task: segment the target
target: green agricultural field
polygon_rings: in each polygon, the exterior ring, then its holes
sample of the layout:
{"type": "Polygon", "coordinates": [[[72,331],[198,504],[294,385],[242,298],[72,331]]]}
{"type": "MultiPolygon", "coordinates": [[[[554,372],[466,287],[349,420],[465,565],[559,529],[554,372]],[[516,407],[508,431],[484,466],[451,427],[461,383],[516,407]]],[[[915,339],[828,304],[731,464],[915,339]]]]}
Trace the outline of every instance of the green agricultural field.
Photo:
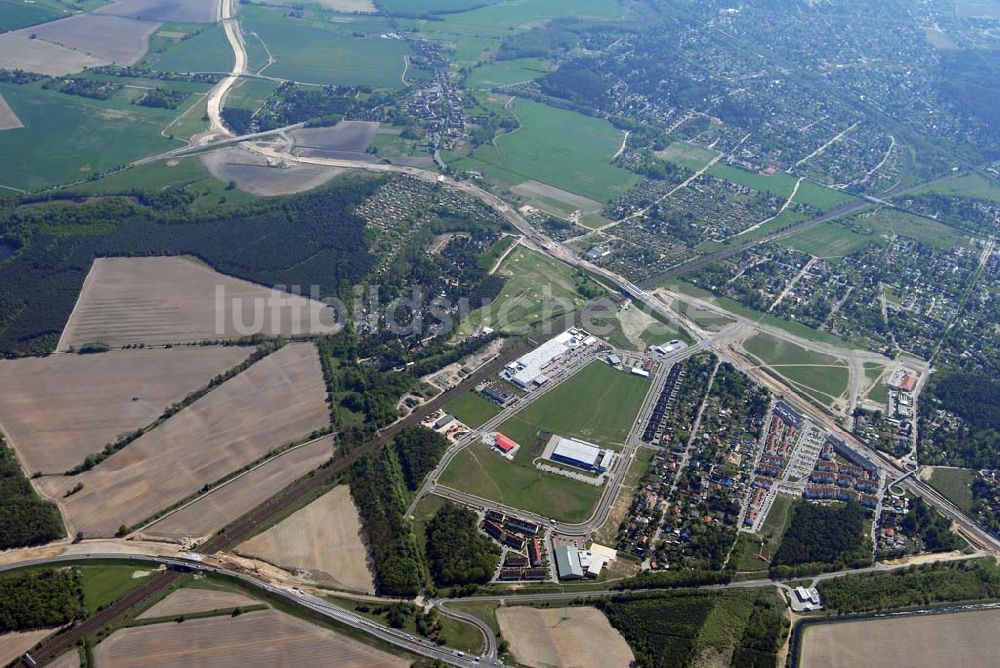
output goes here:
{"type": "Polygon", "coordinates": [[[243,79],[232,89],[227,97],[225,104],[226,108],[241,108],[256,112],[274,92],[279,84],[273,81],[257,79],[243,79]]]}
{"type": "Polygon", "coordinates": [[[139,568],[133,565],[85,565],[80,567],[82,588],[84,597],[84,603],[89,612],[93,613],[122,596],[129,591],[146,582],[151,572],[149,568],[139,568]]]}
{"type": "Polygon", "coordinates": [[[543,67],[544,61],[537,58],[525,58],[520,59],[497,61],[477,67],[470,72],[467,82],[468,89],[477,90],[486,90],[499,86],[504,86],[533,80],[544,76],[548,70],[543,67]]]}
{"type": "Polygon", "coordinates": [[[916,190],[913,194],[934,193],[967,198],[989,200],[995,202],[1000,202],[1000,184],[996,179],[983,176],[979,174],[974,173],[954,177],[925,186],[916,190]]]}
{"type": "Polygon", "coordinates": [[[73,187],[71,191],[88,194],[104,194],[128,192],[134,190],[157,191],[167,188],[183,188],[196,197],[191,206],[193,210],[199,211],[218,208],[222,197],[230,204],[237,204],[251,200],[255,197],[237,189],[227,190],[226,185],[214,178],[196,157],[187,157],[169,164],[165,161],[159,161],[124,170],[95,181],[89,181],[73,187]]]}
{"type": "Polygon", "coordinates": [[[821,402],[829,404],[831,400],[839,397],[847,391],[849,379],[849,370],[845,361],[840,358],[806,349],[798,345],[765,333],[758,333],[743,343],[744,349],[767,367],[802,389],[821,402]]]}
{"type": "Polygon", "coordinates": [[[520,123],[520,129],[500,136],[495,140],[496,148],[488,145],[479,147],[472,155],[460,160],[451,160],[456,170],[472,169],[480,171],[501,182],[512,185],[534,180],[601,202],[606,202],[624,193],[639,177],[609,163],[620,147],[623,135],[607,121],[527,100],[517,99],[513,105],[513,111],[520,123]]]}
{"type": "Polygon", "coordinates": [[[497,274],[507,279],[499,295],[491,304],[469,314],[458,329],[458,336],[463,336],[471,332],[479,325],[488,325],[506,333],[523,332],[528,328],[547,320],[558,318],[582,306],[587,300],[577,292],[583,284],[596,288],[596,284],[574,273],[573,269],[537,252],[520,247],[513,250],[498,269],[497,274]]]}
{"type": "Polygon", "coordinates": [[[975,472],[967,469],[944,467],[934,467],[928,482],[936,490],[960,508],[967,512],[971,510],[973,501],[971,486],[975,477],[975,472]]]}
{"type": "Polygon", "coordinates": [[[501,1],[499,0],[377,0],[375,4],[382,11],[386,13],[409,16],[415,15],[460,12],[501,1]]]}
{"type": "Polygon", "coordinates": [[[234,55],[220,23],[206,27],[200,32],[179,41],[162,52],[150,55],[144,64],[161,71],[194,72],[229,72],[233,69],[234,55]]]}
{"type": "Polygon", "coordinates": [[[614,369],[602,361],[594,361],[571,378],[549,391],[499,426],[498,429],[526,447],[540,438],[546,439],[551,434],[578,438],[618,450],[623,445],[650,385],[648,380],[614,369]]]}
{"type": "Polygon", "coordinates": [[[376,88],[402,88],[403,57],[412,53],[405,41],[394,39],[381,39],[376,32],[361,38],[318,23],[285,19],[276,13],[250,7],[241,10],[244,31],[256,33],[267,46],[275,60],[265,71],[267,75],[306,83],[353,86],[366,85],[376,88]]]}
{"type": "Polygon", "coordinates": [[[448,402],[442,409],[471,428],[476,428],[501,412],[502,409],[493,402],[470,390],[464,392],[448,402]]]}
{"type": "Polygon", "coordinates": [[[541,454],[545,444],[535,448],[523,443],[512,462],[504,458],[491,447],[477,441],[462,450],[440,476],[440,484],[504,504],[568,522],[582,522],[590,516],[604,488],[534,469],[533,460],[541,454]]]}
{"type": "Polygon", "coordinates": [[[817,257],[828,259],[844,257],[872,243],[881,241],[871,230],[862,231],[847,223],[838,221],[825,223],[783,239],[778,242],[783,245],[817,257]]]}
{"type": "MultiPolygon", "coordinates": [[[[5,158],[0,164],[0,185],[24,189],[33,189],[87,178],[93,174],[103,172],[141,157],[177,148],[181,144],[162,135],[161,131],[183,111],[155,109],[128,104],[127,91],[120,91],[109,100],[103,101],[64,94],[53,90],[43,90],[39,82],[25,85],[0,84],[0,93],[26,127],[0,132],[0,152],[5,158]]],[[[189,104],[197,100],[192,97],[189,104]]]]}
{"type": "Polygon", "coordinates": [[[5,32],[61,18],[64,14],[55,8],[36,4],[28,4],[21,0],[0,0],[0,32],[5,32]]]}

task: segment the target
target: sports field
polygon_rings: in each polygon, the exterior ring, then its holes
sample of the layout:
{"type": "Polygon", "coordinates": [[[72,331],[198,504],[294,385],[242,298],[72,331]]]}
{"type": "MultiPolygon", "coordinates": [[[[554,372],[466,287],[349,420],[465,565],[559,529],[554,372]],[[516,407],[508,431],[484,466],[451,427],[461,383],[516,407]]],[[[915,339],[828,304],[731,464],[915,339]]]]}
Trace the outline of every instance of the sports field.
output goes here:
{"type": "Polygon", "coordinates": [[[355,86],[366,85],[376,88],[402,88],[403,56],[412,54],[408,46],[403,40],[382,38],[377,32],[360,37],[326,28],[322,24],[284,19],[278,14],[249,7],[240,11],[245,33],[255,32],[267,46],[276,61],[266,69],[266,75],[308,83],[355,86]]]}
{"type": "Polygon", "coordinates": [[[820,402],[827,404],[846,393],[849,380],[849,370],[845,361],[840,358],[806,349],[798,345],[765,333],[758,333],[743,343],[744,349],[766,366],[820,402]]]}
{"type": "Polygon", "coordinates": [[[556,434],[569,437],[575,437],[617,450],[623,445],[650,385],[648,380],[615,369],[602,361],[594,361],[554,389],[547,392],[528,406],[500,425],[498,429],[523,445],[529,445],[542,435],[556,434]]]}
{"type": "Polygon", "coordinates": [[[498,405],[470,390],[459,395],[447,403],[443,408],[448,413],[471,428],[475,428],[500,413],[501,409],[498,405]]]}
{"type": "MultiPolygon", "coordinates": [[[[574,274],[572,269],[538,252],[519,246],[511,251],[496,273],[507,279],[500,293],[493,302],[471,313],[458,328],[459,336],[469,333],[481,324],[491,326],[502,332],[509,333],[522,332],[529,327],[549,319],[557,318],[582,306],[587,300],[578,293],[578,285],[583,279],[574,274]]],[[[589,282],[593,288],[597,285],[589,282]]]]}
{"type": "Polygon", "coordinates": [[[494,145],[479,146],[469,157],[452,156],[451,163],[456,170],[478,170],[501,182],[512,185],[535,180],[599,202],[606,202],[624,193],[639,177],[609,162],[621,146],[623,134],[605,120],[518,98],[510,107],[520,123],[520,128],[497,138],[494,145]]]}
{"type": "Polygon", "coordinates": [[[26,189],[37,188],[56,183],[83,179],[141,157],[180,147],[181,143],[161,135],[161,130],[177,117],[182,110],[155,109],[133,105],[118,96],[106,101],[79,97],[41,88],[41,82],[23,85],[0,84],[0,93],[25,127],[0,132],[0,154],[6,157],[0,163],[0,185],[26,189]]]}

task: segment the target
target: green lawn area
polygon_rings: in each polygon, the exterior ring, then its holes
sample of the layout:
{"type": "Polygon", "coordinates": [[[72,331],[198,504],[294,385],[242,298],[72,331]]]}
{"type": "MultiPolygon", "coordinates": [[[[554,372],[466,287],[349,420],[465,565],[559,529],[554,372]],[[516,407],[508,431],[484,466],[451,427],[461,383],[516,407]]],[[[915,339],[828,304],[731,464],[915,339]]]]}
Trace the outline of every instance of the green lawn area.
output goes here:
{"type": "Polygon", "coordinates": [[[380,38],[376,32],[362,37],[337,30],[335,24],[286,19],[276,12],[245,6],[241,11],[244,32],[255,32],[268,47],[276,62],[265,70],[266,75],[308,83],[354,86],[367,85],[376,88],[402,88],[403,57],[412,53],[404,40],[380,38]]]}
{"type": "MultiPolygon", "coordinates": [[[[181,143],[161,135],[161,131],[184,110],[153,109],[129,104],[128,90],[121,90],[108,100],[95,100],[41,88],[41,82],[23,85],[0,84],[0,93],[26,127],[0,132],[0,153],[5,159],[0,162],[0,184],[23,189],[34,189],[58,183],[84,179],[93,174],[103,172],[141,157],[180,147],[181,143]]],[[[198,99],[191,96],[187,104],[194,104],[198,99]]]]}
{"type": "Polygon", "coordinates": [[[821,258],[838,258],[846,256],[872,243],[881,241],[869,230],[863,231],[844,222],[828,222],[783,239],[778,242],[782,245],[821,258]]]}
{"type": "Polygon", "coordinates": [[[234,55],[220,23],[206,27],[196,35],[182,39],[162,52],[151,56],[145,63],[154,69],[162,71],[193,72],[229,72],[233,69],[234,55]]]}
{"type": "Polygon", "coordinates": [[[701,147],[695,144],[684,142],[674,142],[656,153],[657,157],[669,162],[674,163],[695,171],[704,167],[717,156],[716,152],[701,147]]]}
{"type": "MultiPolygon", "coordinates": [[[[662,344],[676,338],[690,343],[691,339],[687,333],[675,327],[666,324],[650,315],[653,321],[648,324],[638,333],[639,345],[634,344],[625,333],[622,322],[624,318],[643,316],[618,312],[616,316],[596,318],[587,323],[588,331],[604,339],[616,347],[627,350],[646,350],[648,346],[662,344]]],[[[629,309],[639,309],[641,308],[633,304],[629,309]]],[[[641,309],[645,313],[645,309],[641,309]]]]}
{"type": "Polygon", "coordinates": [[[555,434],[583,439],[605,447],[617,449],[623,444],[650,385],[648,380],[615,369],[602,361],[594,361],[555,388],[549,391],[500,425],[497,429],[525,446],[530,446],[541,435],[555,434]]]}
{"type": "Polygon", "coordinates": [[[737,571],[746,572],[766,571],[770,564],[770,560],[775,553],[787,528],[791,518],[790,510],[796,501],[784,495],[777,495],[771,508],[759,532],[755,534],[740,532],[730,558],[730,563],[737,571]],[[764,554],[769,559],[765,562],[758,556],[764,554]]]}
{"type": "Polygon", "coordinates": [[[496,150],[490,145],[480,146],[469,156],[454,154],[445,157],[456,170],[478,170],[505,184],[516,185],[532,179],[601,202],[606,202],[624,193],[639,177],[610,163],[611,158],[619,149],[624,134],[605,120],[519,98],[513,104],[513,112],[519,120],[520,128],[496,138],[496,150]]]}
{"type": "Polygon", "coordinates": [[[956,229],[927,218],[888,208],[882,208],[872,214],[856,219],[859,226],[868,226],[878,234],[887,236],[894,235],[905,236],[942,249],[950,249],[957,245],[968,244],[968,238],[956,229]]]}
{"type": "Polygon", "coordinates": [[[543,61],[537,58],[524,58],[519,59],[496,61],[477,67],[470,72],[467,82],[468,89],[477,90],[487,90],[494,87],[514,84],[536,79],[546,74],[547,70],[542,67],[543,61]]]}
{"type": "Polygon", "coordinates": [[[440,476],[440,484],[501,503],[569,522],[582,522],[590,516],[604,488],[534,469],[533,459],[541,454],[544,443],[535,448],[524,442],[512,461],[503,458],[491,447],[477,441],[462,450],[440,476]]]}
{"type": "Polygon", "coordinates": [[[798,345],[765,333],[758,333],[743,343],[744,349],[759,360],[766,366],[804,390],[813,390],[809,394],[823,403],[829,403],[830,398],[838,398],[847,391],[849,379],[849,370],[845,361],[840,358],[806,349],[798,345]]]}
{"type": "Polygon", "coordinates": [[[917,189],[914,194],[933,193],[977,199],[989,200],[1000,203],[1000,183],[993,179],[974,173],[954,177],[917,189]]]}
{"type": "Polygon", "coordinates": [[[380,10],[386,13],[408,15],[427,13],[450,12],[461,11],[482,6],[493,2],[497,2],[501,0],[379,0],[377,4],[380,10]]]}
{"type": "Polygon", "coordinates": [[[470,390],[459,395],[447,403],[443,409],[471,428],[476,428],[501,412],[501,408],[497,404],[470,390]]]}
{"type": "Polygon", "coordinates": [[[148,575],[141,577],[133,577],[137,572],[150,573],[151,569],[132,565],[85,565],[80,567],[85,607],[92,613],[119,598],[129,591],[147,581],[148,575]]]}
{"type": "Polygon", "coordinates": [[[889,387],[883,382],[878,382],[868,391],[867,398],[870,400],[884,405],[888,398],[889,387]]]}
{"type": "Polygon", "coordinates": [[[970,511],[973,501],[971,486],[975,476],[975,471],[967,469],[940,467],[933,467],[929,483],[932,487],[964,511],[970,511]]]}
{"type": "Polygon", "coordinates": [[[161,190],[168,187],[183,188],[194,195],[193,209],[200,210],[218,207],[221,198],[225,196],[227,204],[236,204],[254,199],[254,197],[237,189],[226,190],[226,185],[213,177],[197,157],[188,157],[180,160],[172,165],[164,161],[153,162],[112,174],[97,181],[83,183],[72,188],[73,192],[100,194],[119,193],[138,189],[152,191],[161,190]]]}
{"type": "Polygon", "coordinates": [[[572,269],[542,254],[519,246],[509,254],[497,271],[498,275],[507,279],[500,293],[492,303],[469,314],[458,329],[458,337],[468,334],[481,324],[491,326],[501,332],[510,333],[524,332],[527,328],[542,322],[545,318],[557,318],[582,306],[587,300],[578,293],[578,283],[585,279],[576,275],[572,269]]]}

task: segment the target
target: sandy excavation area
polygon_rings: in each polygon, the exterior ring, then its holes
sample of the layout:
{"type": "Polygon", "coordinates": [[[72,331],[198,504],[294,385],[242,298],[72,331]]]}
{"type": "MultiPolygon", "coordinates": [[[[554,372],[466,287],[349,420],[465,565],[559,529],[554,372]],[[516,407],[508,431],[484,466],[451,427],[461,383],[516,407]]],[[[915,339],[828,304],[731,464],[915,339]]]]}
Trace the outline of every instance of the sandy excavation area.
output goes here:
{"type": "Polygon", "coordinates": [[[100,258],[95,260],[86,279],[79,298],[60,339],[57,350],[65,351],[98,341],[109,345],[197,342],[208,340],[231,339],[262,332],[269,335],[287,335],[329,333],[340,329],[334,323],[333,309],[322,303],[221,274],[204,265],[186,257],[152,257],[148,258],[100,258]]]}
{"type": "Polygon", "coordinates": [[[222,616],[128,628],[117,631],[94,648],[95,663],[99,666],[129,667],[186,668],[193,666],[211,666],[215,668],[272,668],[276,666],[335,666],[345,668],[406,667],[409,662],[298,618],[272,610],[247,612],[237,617],[222,616]]]}
{"type": "Polygon", "coordinates": [[[38,630],[0,634],[0,666],[4,666],[13,661],[23,654],[53,631],[52,629],[38,630]]]}
{"type": "Polygon", "coordinates": [[[367,552],[363,542],[360,518],[347,485],[339,485],[315,501],[264,532],[241,544],[235,551],[239,554],[261,559],[290,571],[309,570],[308,578],[316,582],[374,594],[374,583],[367,562],[367,552]]]}
{"type": "Polygon", "coordinates": [[[185,539],[201,539],[209,536],[222,527],[246,513],[278,492],[298,478],[317,468],[333,455],[333,439],[331,435],[313,444],[287,452],[220,488],[202,497],[190,505],[166,517],[141,532],[149,538],[181,541],[185,539]]]}
{"type": "Polygon", "coordinates": [[[338,168],[314,165],[287,163],[279,165],[269,165],[266,157],[241,147],[229,147],[203,154],[200,159],[205,166],[216,179],[225,182],[233,181],[240,190],[260,196],[273,196],[291,194],[308,191],[326,183],[346,170],[338,168]]]}
{"type": "Polygon", "coordinates": [[[869,664],[875,656],[891,657],[894,664],[911,668],[935,668],[941,666],[981,666],[996,665],[995,639],[1000,631],[1000,608],[965,612],[824,624],[808,627],[804,636],[799,664],[811,668],[846,668],[869,664]]]}
{"type": "Polygon", "coordinates": [[[0,361],[0,388],[17,388],[16,392],[0,391],[0,426],[29,472],[63,473],[116,439],[156,420],[167,407],[208,384],[213,377],[237,365],[253,352],[253,347],[219,347],[125,350],[89,355],[61,355],[0,361]]]}
{"type": "Polygon", "coordinates": [[[254,605],[260,602],[237,592],[202,589],[187,587],[173,592],[141,614],[137,619],[149,619],[159,617],[167,617],[254,605]]]}
{"type": "Polygon", "coordinates": [[[60,505],[71,535],[80,530],[88,537],[113,535],[121,525],[132,527],[161,510],[198,492],[201,488],[258,459],[276,447],[306,439],[311,432],[329,425],[325,386],[316,349],[311,343],[295,343],[283,347],[228,381],[87,472],[74,476],[48,476],[33,481],[39,491],[60,505]],[[84,485],[80,491],[64,497],[77,483],[84,485]]]}
{"type": "Polygon", "coordinates": [[[608,666],[628,666],[635,660],[632,651],[619,633],[612,627],[603,613],[592,607],[576,607],[541,609],[522,606],[497,608],[496,615],[504,638],[508,640],[519,663],[534,668],[608,666]]]}

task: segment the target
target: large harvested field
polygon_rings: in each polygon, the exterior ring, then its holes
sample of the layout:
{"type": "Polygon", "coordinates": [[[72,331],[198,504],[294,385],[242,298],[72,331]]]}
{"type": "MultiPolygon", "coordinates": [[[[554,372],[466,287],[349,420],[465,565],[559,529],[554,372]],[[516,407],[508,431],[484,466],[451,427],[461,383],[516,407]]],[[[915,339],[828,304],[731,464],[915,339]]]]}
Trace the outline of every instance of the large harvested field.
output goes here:
{"type": "Polygon", "coordinates": [[[309,165],[295,164],[278,167],[269,166],[265,157],[241,148],[233,147],[210,152],[201,156],[201,161],[213,176],[220,181],[226,183],[233,181],[240,190],[256,195],[269,196],[292,194],[313,189],[329,181],[345,171],[337,168],[309,165]]]}
{"type": "Polygon", "coordinates": [[[89,471],[76,476],[51,476],[35,481],[41,492],[61,505],[72,532],[81,531],[88,536],[112,535],[120,525],[132,526],[261,457],[276,447],[300,440],[329,424],[325,385],[314,345],[307,343],[293,343],[272,354],[225,383],[89,471]],[[63,496],[79,482],[83,488],[67,498],[63,496]]]}
{"type": "Polygon", "coordinates": [[[811,668],[850,668],[871,663],[874,657],[890,657],[894,664],[911,668],[936,668],[940,666],[981,666],[996,665],[995,639],[1000,631],[1000,609],[975,611],[813,625],[805,630],[799,664],[811,668]]]}
{"type": "Polygon", "coordinates": [[[0,393],[0,427],[16,450],[28,472],[60,473],[77,465],[88,455],[97,452],[120,436],[153,422],[167,407],[207,384],[214,376],[231,368],[249,356],[254,348],[234,346],[114,351],[89,355],[54,355],[47,357],[0,361],[0,387],[18,389],[0,393]]]}
{"type": "Polygon", "coordinates": [[[124,668],[132,666],[156,666],[160,668],[188,668],[192,666],[212,666],[216,668],[272,668],[276,666],[337,666],[341,668],[406,667],[409,662],[298,618],[271,609],[242,614],[237,617],[215,617],[129,628],[117,631],[93,649],[96,665],[124,668]]]}
{"type": "Polygon", "coordinates": [[[64,351],[92,342],[100,342],[110,345],[194,342],[213,339],[230,339],[261,331],[270,335],[332,332],[338,330],[331,322],[332,310],[319,302],[275,291],[243,280],[226,276],[185,257],[158,257],[154,258],[101,258],[95,260],[84,284],[79,299],[60,340],[57,350],[64,351]],[[268,299],[279,295],[285,302],[277,318],[273,318],[268,299]],[[224,289],[223,308],[217,309],[217,291],[224,289]],[[295,313],[301,314],[301,320],[296,324],[295,313]]]}
{"type": "Polygon", "coordinates": [[[548,392],[499,426],[498,429],[523,445],[530,445],[540,434],[557,434],[563,436],[580,438],[603,446],[618,449],[623,445],[644,398],[650,387],[649,381],[634,375],[618,371],[602,361],[594,361],[571,378],[548,392]]]}
{"type": "MultiPolygon", "coordinates": [[[[404,55],[411,55],[411,50],[404,40],[381,38],[378,31],[359,36],[338,30],[336,26],[322,27],[321,23],[289,20],[277,13],[260,10],[252,6],[243,6],[240,11],[244,33],[255,32],[266,45],[276,61],[266,69],[266,75],[307,83],[354,86],[369,85],[375,88],[400,88],[403,84],[401,78],[404,67],[404,55]]],[[[385,23],[385,30],[390,31],[389,25],[385,23]]]]}
{"type": "Polygon", "coordinates": [[[213,0],[119,0],[97,10],[95,13],[121,16],[150,21],[169,22],[207,23],[215,21],[218,15],[218,3],[213,0]]]}
{"type": "Polygon", "coordinates": [[[79,51],[74,51],[43,40],[31,40],[30,35],[20,31],[0,34],[0,62],[8,69],[19,69],[51,76],[58,76],[79,72],[87,68],[110,64],[105,60],[94,57],[79,51]]]}
{"type": "Polygon", "coordinates": [[[194,588],[188,587],[173,592],[141,614],[137,619],[148,619],[158,617],[165,617],[211,611],[257,604],[257,601],[237,592],[194,588]]]}
{"type": "Polygon", "coordinates": [[[534,668],[607,666],[630,666],[635,659],[630,647],[600,611],[592,607],[574,607],[541,609],[523,606],[497,608],[496,616],[504,638],[510,643],[512,652],[520,664],[534,668]]]}
{"type": "Polygon", "coordinates": [[[374,594],[374,583],[367,562],[367,551],[365,547],[359,515],[347,485],[339,485],[326,494],[269,529],[237,547],[237,553],[258,558],[291,571],[302,570],[309,571],[309,578],[320,583],[374,594]]]}
{"type": "Polygon", "coordinates": [[[0,95],[0,131],[22,128],[23,124],[4,99],[2,95],[0,95]]]}
{"type": "Polygon", "coordinates": [[[44,629],[31,631],[0,634],[0,665],[4,666],[16,659],[45,637],[52,633],[52,629],[44,629]]]}
{"type": "Polygon", "coordinates": [[[49,668],[80,668],[81,664],[79,651],[75,648],[69,650],[48,664],[49,668]]]}
{"type": "Polygon", "coordinates": [[[327,437],[313,444],[287,452],[203,497],[182,509],[169,515],[142,532],[145,536],[175,540],[206,537],[231,521],[248,512],[298,478],[319,467],[332,456],[332,437],[327,437]]]}
{"type": "Polygon", "coordinates": [[[25,29],[14,34],[34,35],[38,41],[48,42],[73,51],[83,53],[100,60],[125,65],[135,64],[148,50],[149,36],[159,27],[160,23],[94,13],[84,13],[25,29]]]}
{"type": "Polygon", "coordinates": [[[366,151],[374,141],[380,124],[376,122],[362,121],[342,121],[331,127],[303,128],[294,130],[290,133],[295,141],[295,147],[316,148],[355,153],[366,151]]]}

